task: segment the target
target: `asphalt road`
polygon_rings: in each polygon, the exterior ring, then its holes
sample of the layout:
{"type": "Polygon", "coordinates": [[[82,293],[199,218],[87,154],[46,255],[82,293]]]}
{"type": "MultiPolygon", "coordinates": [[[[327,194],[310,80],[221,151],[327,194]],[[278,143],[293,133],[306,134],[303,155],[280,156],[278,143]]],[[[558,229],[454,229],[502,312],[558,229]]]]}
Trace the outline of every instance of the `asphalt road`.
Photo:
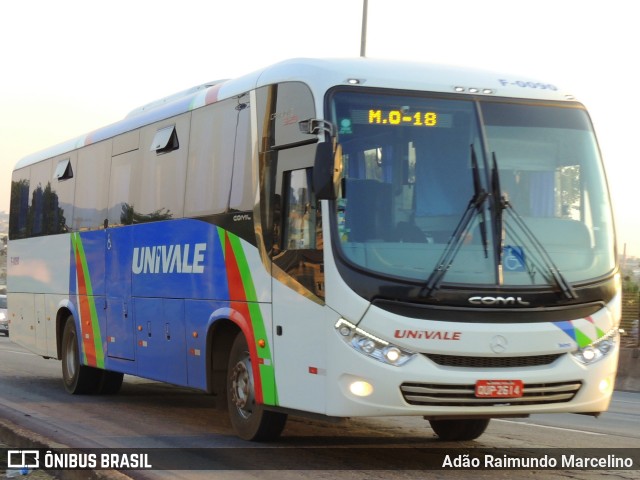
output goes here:
{"type": "MultiPolygon", "coordinates": [[[[564,452],[557,449],[631,449],[617,452],[640,452],[640,392],[615,392],[610,411],[597,418],[566,414],[536,415],[525,419],[493,420],[484,435],[474,442],[440,442],[424,419],[411,417],[392,417],[355,419],[339,424],[291,417],[281,439],[270,444],[254,444],[240,440],[234,435],[225,413],[215,410],[215,399],[203,393],[127,376],[121,392],[113,396],[70,396],[64,390],[61,383],[60,362],[43,359],[27,352],[4,337],[0,338],[0,432],[9,448],[29,446],[15,444],[9,430],[19,431],[21,438],[31,438],[43,445],[55,448],[72,447],[87,449],[133,449],[141,452],[149,450],[158,459],[157,452],[168,452],[165,456],[178,455],[188,468],[200,468],[204,470],[179,470],[125,471],[128,476],[139,479],[178,478],[251,478],[284,480],[294,478],[397,479],[420,478],[470,478],[470,470],[425,470],[419,466],[433,454],[445,452],[453,459],[475,452],[488,452],[497,457],[516,452],[564,452]]],[[[473,470],[472,478],[487,479],[536,478],[640,478],[640,470],[509,470],[473,470]]],[[[590,455],[601,450],[588,450],[590,455]]]]}

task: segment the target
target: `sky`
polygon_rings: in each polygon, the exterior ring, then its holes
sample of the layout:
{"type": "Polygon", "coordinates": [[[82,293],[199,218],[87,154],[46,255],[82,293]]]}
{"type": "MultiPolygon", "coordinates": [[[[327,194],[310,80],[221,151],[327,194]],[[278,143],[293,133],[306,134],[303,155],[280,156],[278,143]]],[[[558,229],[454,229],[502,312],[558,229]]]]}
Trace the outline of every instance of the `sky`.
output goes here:
{"type": "MultiPolygon", "coordinates": [[[[11,171],[22,157],[122,119],[131,110],[159,98],[208,81],[239,76],[287,58],[356,57],[360,55],[363,0],[323,0],[319,3],[300,0],[235,0],[231,2],[192,0],[104,0],[19,0],[3,5],[0,43],[0,211],[8,211],[11,171]]],[[[619,251],[640,257],[640,225],[638,209],[640,202],[640,151],[635,113],[640,112],[640,96],[636,93],[640,38],[636,3],[631,1],[538,0],[532,3],[507,0],[369,0],[366,51],[368,57],[450,64],[526,75],[570,90],[589,110],[604,158],[615,213],[619,251]]]]}

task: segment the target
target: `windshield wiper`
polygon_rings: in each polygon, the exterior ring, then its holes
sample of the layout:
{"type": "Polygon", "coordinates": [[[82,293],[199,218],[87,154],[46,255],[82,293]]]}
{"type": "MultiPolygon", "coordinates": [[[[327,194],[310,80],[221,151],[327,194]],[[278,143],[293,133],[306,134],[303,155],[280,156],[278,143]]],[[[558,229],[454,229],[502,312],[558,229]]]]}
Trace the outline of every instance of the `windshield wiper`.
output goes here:
{"type": "Polygon", "coordinates": [[[502,261],[504,245],[503,224],[503,211],[508,208],[509,203],[502,194],[499,174],[495,152],[492,152],[491,189],[491,205],[495,263],[498,281],[498,285],[503,285],[503,265],[502,261]]]}
{"type": "Polygon", "coordinates": [[[487,191],[483,189],[481,184],[478,163],[473,144],[470,144],[470,150],[474,192],[469,202],[467,207],[454,231],[449,239],[444,251],[437,263],[435,268],[429,277],[425,285],[420,292],[420,296],[425,297],[430,297],[438,288],[444,276],[450,267],[460,248],[469,230],[474,216],[482,215],[479,226],[486,259],[488,256],[488,243],[486,227],[484,203],[489,195],[487,191]]]}
{"type": "MultiPolygon", "coordinates": [[[[499,286],[503,284],[503,267],[502,262],[504,247],[504,237],[503,226],[508,230],[510,235],[519,243],[524,246],[525,244],[521,239],[516,230],[503,220],[503,212],[506,211],[514,222],[515,226],[519,228],[543,265],[545,271],[549,273],[551,278],[544,276],[551,283],[555,283],[567,299],[577,299],[577,294],[572,286],[564,277],[543,245],[501,191],[499,174],[495,152],[493,152],[492,157],[491,187],[492,205],[492,222],[494,229],[494,238],[496,266],[498,273],[499,286]]],[[[530,276],[535,275],[535,271],[529,271],[530,276]]],[[[523,260],[523,267],[528,267],[523,260]]]]}

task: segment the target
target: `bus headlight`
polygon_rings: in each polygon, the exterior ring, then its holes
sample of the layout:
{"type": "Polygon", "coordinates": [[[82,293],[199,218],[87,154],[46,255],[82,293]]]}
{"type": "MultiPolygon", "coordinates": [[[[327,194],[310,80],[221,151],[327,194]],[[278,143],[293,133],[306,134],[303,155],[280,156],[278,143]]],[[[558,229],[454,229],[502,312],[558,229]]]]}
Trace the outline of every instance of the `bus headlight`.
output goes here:
{"type": "Polygon", "coordinates": [[[365,331],[344,319],[340,319],[335,325],[336,331],[344,341],[356,350],[363,354],[389,365],[400,366],[408,362],[415,354],[392,344],[365,331]]]}
{"type": "Polygon", "coordinates": [[[602,337],[590,344],[572,353],[575,359],[584,364],[591,364],[605,357],[610,351],[614,350],[616,344],[618,340],[618,329],[614,328],[602,337]]]}

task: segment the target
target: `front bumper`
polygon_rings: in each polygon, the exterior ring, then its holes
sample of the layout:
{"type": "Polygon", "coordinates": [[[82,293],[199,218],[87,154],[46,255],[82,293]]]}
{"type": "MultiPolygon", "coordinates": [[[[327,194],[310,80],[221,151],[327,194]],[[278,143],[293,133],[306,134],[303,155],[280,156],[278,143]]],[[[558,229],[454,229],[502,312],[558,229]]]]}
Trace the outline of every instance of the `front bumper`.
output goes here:
{"type": "Polygon", "coordinates": [[[494,417],[540,413],[598,413],[608,409],[614,384],[619,350],[615,348],[606,358],[588,367],[578,364],[570,354],[564,354],[550,365],[517,369],[500,368],[492,369],[474,369],[439,366],[421,354],[402,367],[388,366],[352,351],[349,361],[343,362],[340,370],[331,368],[327,370],[339,372],[327,384],[340,386],[329,390],[327,408],[327,414],[331,416],[366,416],[411,415],[435,417],[476,416],[494,417]],[[477,380],[521,380],[524,385],[523,396],[518,398],[477,398],[474,393],[477,380]],[[357,382],[364,382],[372,387],[366,397],[354,392],[352,385],[357,382]]]}

